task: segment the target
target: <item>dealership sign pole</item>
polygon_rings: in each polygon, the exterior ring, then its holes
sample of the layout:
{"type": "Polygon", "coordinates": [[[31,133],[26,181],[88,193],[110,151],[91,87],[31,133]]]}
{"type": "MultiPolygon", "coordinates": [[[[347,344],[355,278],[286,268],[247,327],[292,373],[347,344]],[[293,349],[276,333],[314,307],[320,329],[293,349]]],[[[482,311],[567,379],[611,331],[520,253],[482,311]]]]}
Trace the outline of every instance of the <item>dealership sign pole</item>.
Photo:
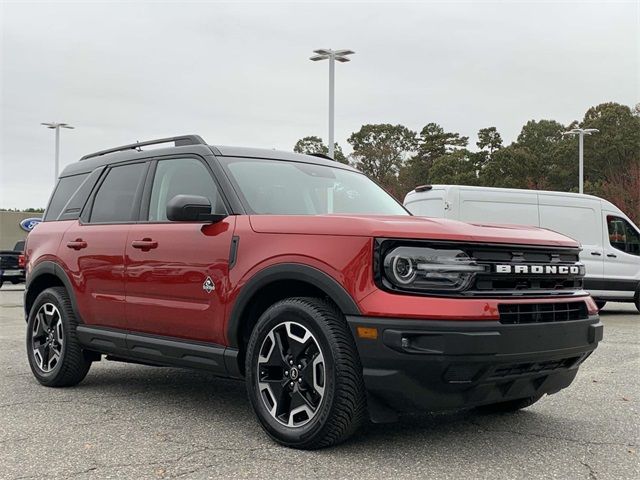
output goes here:
{"type": "Polygon", "coordinates": [[[563,135],[578,135],[579,139],[579,193],[582,194],[583,192],[584,176],[584,135],[591,135],[600,131],[597,129],[587,129],[575,128],[571,130],[563,133],[563,135]]]}
{"type": "Polygon", "coordinates": [[[345,49],[341,50],[323,49],[319,49],[314,51],[315,55],[309,58],[313,61],[317,61],[329,59],[329,116],[328,149],[328,155],[332,158],[334,158],[334,148],[335,144],[334,135],[334,121],[335,89],[335,60],[343,63],[351,61],[347,56],[355,53],[354,51],[345,49]]]}
{"type": "Polygon", "coordinates": [[[59,156],[60,132],[60,128],[72,129],[76,128],[65,123],[50,122],[52,123],[41,123],[41,125],[45,126],[50,129],[55,129],[55,171],[54,186],[57,181],[59,173],[59,156]]]}

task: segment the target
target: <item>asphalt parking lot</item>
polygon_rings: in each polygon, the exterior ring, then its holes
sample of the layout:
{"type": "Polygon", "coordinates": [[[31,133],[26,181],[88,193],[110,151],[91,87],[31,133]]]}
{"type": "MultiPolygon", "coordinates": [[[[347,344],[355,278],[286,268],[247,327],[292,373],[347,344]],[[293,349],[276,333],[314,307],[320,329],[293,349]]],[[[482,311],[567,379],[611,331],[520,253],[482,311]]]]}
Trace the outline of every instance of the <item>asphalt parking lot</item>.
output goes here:
{"type": "Polygon", "coordinates": [[[297,478],[393,479],[400,478],[466,479],[640,479],[640,316],[631,304],[609,304],[601,314],[606,327],[604,341],[582,368],[573,386],[521,412],[506,416],[461,412],[433,415],[410,416],[393,425],[369,425],[349,443],[313,453],[282,448],[265,437],[253,415],[242,383],[220,379],[205,373],[102,361],[94,365],[84,382],[72,389],[49,389],[41,386],[32,378],[25,355],[21,288],[4,286],[0,292],[0,478],[297,478]]]}

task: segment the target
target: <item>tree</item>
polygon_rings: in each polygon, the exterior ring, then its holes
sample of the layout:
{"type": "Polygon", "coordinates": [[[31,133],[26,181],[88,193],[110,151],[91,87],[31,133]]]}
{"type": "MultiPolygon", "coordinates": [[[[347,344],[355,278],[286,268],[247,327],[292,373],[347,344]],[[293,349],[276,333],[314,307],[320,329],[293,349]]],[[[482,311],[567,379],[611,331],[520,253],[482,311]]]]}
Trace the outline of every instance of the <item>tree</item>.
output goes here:
{"type": "Polygon", "coordinates": [[[527,148],[514,144],[496,151],[491,160],[489,161],[481,172],[480,176],[482,185],[505,188],[522,188],[543,189],[548,187],[547,176],[540,174],[544,167],[541,163],[539,158],[527,148]]]}
{"type": "MultiPolygon", "coordinates": [[[[322,138],[315,136],[307,136],[297,141],[293,150],[295,153],[310,154],[315,154],[320,153],[328,156],[329,151],[328,147],[323,142],[322,138]]],[[[344,164],[348,164],[348,161],[337,141],[334,146],[334,159],[339,162],[344,164]]]]}
{"type": "Polygon", "coordinates": [[[429,173],[431,183],[442,184],[467,185],[478,185],[478,178],[475,163],[472,152],[462,149],[440,157],[435,160],[429,173]]]}
{"type": "Polygon", "coordinates": [[[481,176],[483,184],[490,186],[520,188],[568,190],[573,183],[573,170],[575,162],[572,163],[568,140],[562,135],[566,127],[554,120],[531,120],[524,125],[516,141],[509,146],[495,150],[482,169],[481,176]]]}
{"type": "Polygon", "coordinates": [[[640,161],[636,161],[626,170],[616,172],[609,177],[592,188],[596,195],[603,197],[610,201],[623,211],[633,220],[636,225],[640,225],[640,161]]]}
{"type": "Polygon", "coordinates": [[[490,155],[499,149],[503,147],[503,142],[501,136],[497,131],[496,127],[488,127],[479,130],[478,135],[478,142],[476,142],[477,147],[482,150],[486,150],[490,155]]]}
{"type": "Polygon", "coordinates": [[[352,159],[356,167],[386,188],[393,194],[399,195],[397,177],[401,167],[408,154],[415,149],[415,133],[402,125],[380,124],[368,124],[362,126],[358,132],[354,132],[348,139],[353,148],[352,159]]]}
{"type": "Polygon", "coordinates": [[[435,123],[428,123],[421,131],[418,138],[418,156],[424,159],[428,158],[432,160],[452,152],[457,148],[462,148],[468,146],[468,137],[461,136],[459,133],[449,132],[445,132],[441,126],[435,123]]]}
{"type": "Polygon", "coordinates": [[[409,191],[418,185],[432,183],[430,172],[436,160],[441,157],[451,154],[458,149],[466,147],[468,143],[468,137],[461,136],[458,132],[447,132],[439,125],[433,122],[425,125],[417,138],[417,153],[407,161],[406,166],[400,174],[400,186],[405,192],[409,191]]]}
{"type": "MultiPolygon", "coordinates": [[[[585,138],[584,160],[585,164],[585,177],[595,182],[609,177],[630,168],[634,162],[640,161],[640,117],[637,109],[635,112],[627,106],[611,102],[591,107],[586,113],[579,126],[583,128],[597,128],[599,132],[585,138]]],[[[577,163],[577,145],[574,139],[574,153],[577,163]]]]}

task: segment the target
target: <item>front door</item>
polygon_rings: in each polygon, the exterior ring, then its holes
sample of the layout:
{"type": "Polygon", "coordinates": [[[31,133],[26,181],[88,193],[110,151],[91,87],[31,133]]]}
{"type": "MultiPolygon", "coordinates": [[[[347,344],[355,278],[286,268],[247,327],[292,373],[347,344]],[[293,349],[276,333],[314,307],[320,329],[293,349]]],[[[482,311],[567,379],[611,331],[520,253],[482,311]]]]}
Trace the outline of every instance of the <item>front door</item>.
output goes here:
{"type": "Polygon", "coordinates": [[[604,280],[608,290],[612,290],[612,296],[623,299],[633,299],[637,287],[640,282],[640,234],[636,228],[623,217],[603,211],[607,227],[604,243],[605,247],[604,280]]]}
{"type": "Polygon", "coordinates": [[[218,188],[206,163],[201,158],[188,157],[158,160],[152,182],[148,181],[147,206],[143,205],[143,220],[130,228],[126,244],[126,317],[131,331],[221,344],[225,344],[224,327],[224,301],[227,290],[229,254],[236,218],[231,216],[215,224],[196,222],[172,222],[167,220],[166,205],[174,196],[182,194],[203,196],[210,200],[213,213],[226,213],[218,188]]]}

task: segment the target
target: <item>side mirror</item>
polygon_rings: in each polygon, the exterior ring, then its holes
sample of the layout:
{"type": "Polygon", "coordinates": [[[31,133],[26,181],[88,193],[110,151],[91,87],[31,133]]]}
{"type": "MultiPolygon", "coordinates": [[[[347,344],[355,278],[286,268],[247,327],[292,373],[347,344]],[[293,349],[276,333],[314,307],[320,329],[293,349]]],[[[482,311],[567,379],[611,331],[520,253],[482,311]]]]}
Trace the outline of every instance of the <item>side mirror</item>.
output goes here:
{"type": "Polygon", "coordinates": [[[224,219],[228,215],[222,214],[212,214],[210,201],[206,197],[191,195],[176,195],[167,203],[166,212],[168,220],[173,221],[200,222],[206,222],[215,223],[224,219]]]}

